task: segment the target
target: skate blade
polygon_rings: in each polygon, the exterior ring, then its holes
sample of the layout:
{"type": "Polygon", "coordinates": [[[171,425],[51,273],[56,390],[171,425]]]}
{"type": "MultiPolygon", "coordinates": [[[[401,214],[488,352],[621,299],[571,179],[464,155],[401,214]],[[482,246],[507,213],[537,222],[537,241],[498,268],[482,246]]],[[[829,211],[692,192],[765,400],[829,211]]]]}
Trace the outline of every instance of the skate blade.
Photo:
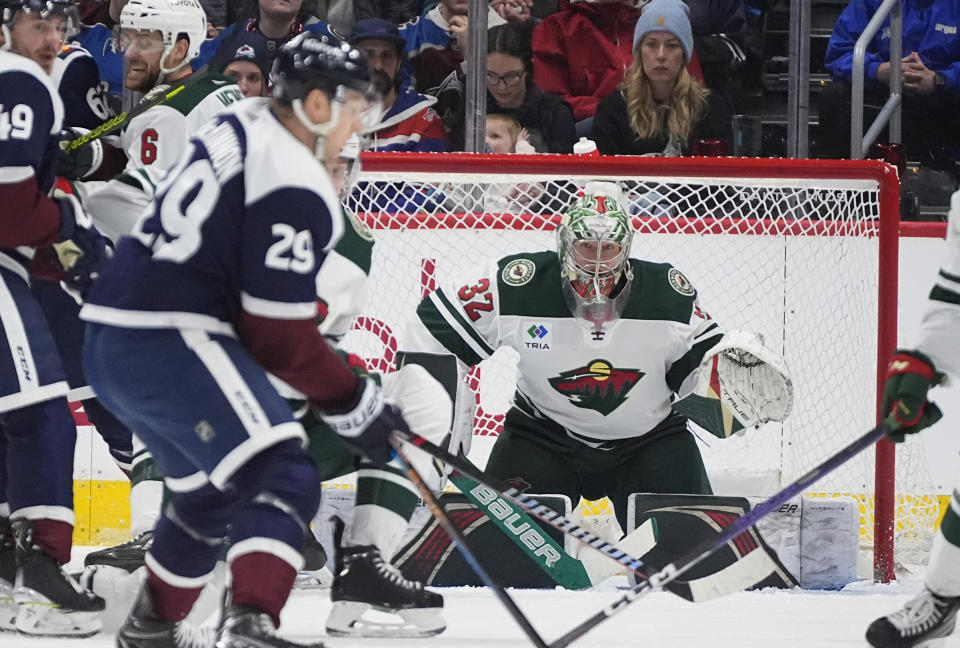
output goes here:
{"type": "Polygon", "coordinates": [[[66,612],[49,605],[34,603],[20,604],[15,623],[15,628],[17,632],[27,635],[41,637],[61,637],[84,638],[92,636],[98,633],[102,626],[97,612],[66,612]]]}
{"type": "Polygon", "coordinates": [[[427,608],[400,610],[388,609],[360,602],[340,601],[334,603],[326,624],[326,630],[329,635],[338,637],[395,638],[418,638],[434,636],[443,632],[446,626],[442,613],[442,608],[427,608]]]}
{"type": "Polygon", "coordinates": [[[333,576],[329,569],[325,567],[319,570],[311,571],[303,571],[299,572],[295,579],[294,588],[302,590],[328,589],[332,586],[333,576]]]}
{"type": "Polygon", "coordinates": [[[19,610],[12,597],[12,593],[8,592],[6,593],[0,590],[0,632],[16,632],[16,619],[19,610]]]}

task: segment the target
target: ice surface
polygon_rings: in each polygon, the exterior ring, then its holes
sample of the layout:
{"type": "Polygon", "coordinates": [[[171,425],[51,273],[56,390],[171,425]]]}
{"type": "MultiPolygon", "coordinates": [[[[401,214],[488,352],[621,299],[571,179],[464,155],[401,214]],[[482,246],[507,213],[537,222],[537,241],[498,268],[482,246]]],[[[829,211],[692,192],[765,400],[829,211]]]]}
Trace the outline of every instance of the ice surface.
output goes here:
{"type": "MultiPolygon", "coordinates": [[[[692,604],[668,593],[655,592],[635,602],[571,645],[584,648],[831,648],[868,646],[862,637],[867,624],[877,616],[895,609],[920,588],[920,577],[907,573],[896,583],[887,585],[859,582],[847,586],[842,592],[794,591],[767,591],[740,593],[706,603],[692,604]]],[[[330,648],[518,648],[532,645],[490,591],[480,588],[444,588],[448,629],[441,635],[428,639],[373,639],[325,638],[323,624],[330,607],[328,590],[295,591],[282,615],[282,633],[294,641],[321,640],[330,648]]],[[[610,580],[596,591],[572,592],[561,590],[510,590],[518,604],[548,643],[623,594],[616,587],[623,579],[610,580]]],[[[114,648],[113,634],[101,634],[85,640],[35,638],[0,633],[0,646],[16,648],[114,648]]],[[[960,647],[960,638],[955,638],[944,647],[960,647]]]]}

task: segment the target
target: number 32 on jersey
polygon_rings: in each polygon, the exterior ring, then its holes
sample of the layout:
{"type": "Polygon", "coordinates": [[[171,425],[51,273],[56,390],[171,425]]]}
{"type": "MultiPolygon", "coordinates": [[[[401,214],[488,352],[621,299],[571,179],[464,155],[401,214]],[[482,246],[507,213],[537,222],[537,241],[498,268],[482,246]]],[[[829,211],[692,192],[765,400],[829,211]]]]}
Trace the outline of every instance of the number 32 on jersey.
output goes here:
{"type": "Polygon", "coordinates": [[[462,287],[457,291],[457,295],[462,304],[462,308],[469,319],[474,323],[479,320],[483,312],[492,312],[494,307],[492,294],[490,291],[490,282],[488,278],[483,278],[475,285],[466,285],[462,287]]]}

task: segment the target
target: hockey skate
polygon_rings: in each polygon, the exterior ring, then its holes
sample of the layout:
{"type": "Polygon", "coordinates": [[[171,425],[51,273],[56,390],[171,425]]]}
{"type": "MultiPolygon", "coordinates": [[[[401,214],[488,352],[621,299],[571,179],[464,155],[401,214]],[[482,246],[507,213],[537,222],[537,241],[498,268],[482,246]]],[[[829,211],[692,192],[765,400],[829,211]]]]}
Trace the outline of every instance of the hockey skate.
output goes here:
{"type": "Polygon", "coordinates": [[[320,642],[305,644],[297,643],[286,640],[276,635],[276,628],[268,614],[251,607],[230,604],[225,607],[216,643],[216,648],[324,648],[324,644],[320,642]]]}
{"type": "Polygon", "coordinates": [[[957,610],[960,605],[960,597],[947,598],[939,596],[925,588],[920,595],[906,603],[903,608],[891,614],[875,620],[869,627],[866,633],[867,641],[876,648],[911,648],[929,647],[937,645],[941,639],[953,633],[955,627],[957,610]]]}
{"type": "Polygon", "coordinates": [[[15,625],[17,631],[25,634],[39,636],[86,637],[96,634],[101,628],[101,622],[97,614],[105,608],[103,599],[84,589],[65,573],[61,565],[33,543],[33,526],[29,521],[19,520],[14,523],[16,543],[15,549],[16,577],[13,598],[18,607],[15,625]]]}
{"type": "Polygon", "coordinates": [[[156,617],[149,589],[145,582],[140,590],[134,605],[116,636],[118,648],[213,648],[216,640],[216,629],[212,627],[198,627],[185,621],[176,622],[163,620],[156,617]]]}
{"type": "Polygon", "coordinates": [[[323,547],[316,539],[312,531],[308,530],[306,534],[304,552],[304,567],[297,575],[294,584],[295,589],[327,589],[332,585],[333,575],[326,566],[327,554],[323,547]]]}
{"type": "Polygon", "coordinates": [[[16,575],[15,546],[8,518],[0,518],[0,631],[16,631],[15,623],[18,610],[13,598],[16,575]]]}
{"type": "Polygon", "coordinates": [[[144,565],[145,556],[153,541],[153,531],[149,530],[140,534],[135,538],[125,543],[106,548],[87,554],[84,560],[85,567],[97,565],[102,565],[119,568],[131,573],[144,565]]]}
{"type": "Polygon", "coordinates": [[[390,637],[426,637],[442,633],[446,626],[442,614],[443,596],[423,588],[422,583],[406,579],[391,565],[384,561],[376,547],[372,546],[342,547],[337,552],[336,567],[331,595],[333,606],[326,623],[327,634],[335,636],[390,637]],[[398,619],[393,622],[382,622],[363,616],[370,610],[392,614],[398,619]]]}

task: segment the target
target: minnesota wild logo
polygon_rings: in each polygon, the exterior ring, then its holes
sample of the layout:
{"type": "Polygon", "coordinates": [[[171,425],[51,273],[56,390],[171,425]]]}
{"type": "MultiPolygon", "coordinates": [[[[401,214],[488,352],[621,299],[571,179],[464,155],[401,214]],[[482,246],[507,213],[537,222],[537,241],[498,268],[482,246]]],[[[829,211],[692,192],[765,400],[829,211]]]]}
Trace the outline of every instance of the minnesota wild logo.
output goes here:
{"type": "Polygon", "coordinates": [[[597,359],[582,367],[562,372],[556,377],[549,379],[551,386],[569,399],[571,403],[578,407],[595,410],[606,416],[622,404],[633,387],[646,373],[636,369],[615,369],[608,361],[597,359]]]}

